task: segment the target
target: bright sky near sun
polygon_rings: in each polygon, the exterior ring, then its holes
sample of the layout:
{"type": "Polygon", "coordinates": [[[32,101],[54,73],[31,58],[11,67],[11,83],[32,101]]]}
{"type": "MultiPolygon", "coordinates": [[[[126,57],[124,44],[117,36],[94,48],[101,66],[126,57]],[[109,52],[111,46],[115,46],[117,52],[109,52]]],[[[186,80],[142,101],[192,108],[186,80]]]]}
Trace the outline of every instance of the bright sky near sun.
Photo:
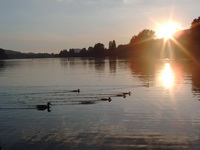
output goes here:
{"type": "Polygon", "coordinates": [[[193,19],[199,17],[200,13],[200,0],[0,0],[0,18],[1,22],[0,29],[0,48],[9,49],[25,52],[53,52],[58,53],[61,49],[78,48],[87,48],[99,42],[108,47],[108,42],[115,39],[117,44],[128,44],[132,36],[137,34],[144,29],[150,29],[155,30],[157,24],[161,24],[170,18],[177,22],[179,22],[183,28],[189,28],[190,25],[193,19]]]}

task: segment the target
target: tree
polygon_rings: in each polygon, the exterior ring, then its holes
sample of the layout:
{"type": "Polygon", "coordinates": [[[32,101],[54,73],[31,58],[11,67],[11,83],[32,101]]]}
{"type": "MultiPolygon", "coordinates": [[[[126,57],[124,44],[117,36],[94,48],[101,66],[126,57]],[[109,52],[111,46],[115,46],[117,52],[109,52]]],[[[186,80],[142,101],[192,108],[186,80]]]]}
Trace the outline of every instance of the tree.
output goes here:
{"type": "Polygon", "coordinates": [[[100,57],[104,56],[105,49],[103,44],[101,43],[97,43],[96,45],[95,43],[94,50],[94,55],[98,57],[100,57]]]}
{"type": "Polygon", "coordinates": [[[59,57],[68,57],[69,53],[66,49],[62,50],[61,50],[59,54],[59,57]]]}
{"type": "Polygon", "coordinates": [[[94,56],[94,48],[90,46],[88,49],[88,53],[90,53],[87,55],[91,56],[94,56]]]}
{"type": "Polygon", "coordinates": [[[8,57],[6,53],[4,52],[6,51],[0,48],[0,59],[7,59],[8,57]]]}
{"type": "Polygon", "coordinates": [[[71,57],[75,57],[76,54],[74,49],[70,49],[69,52],[69,56],[71,57]]]}
{"type": "Polygon", "coordinates": [[[132,37],[131,41],[130,39],[129,48],[129,52],[130,50],[129,54],[134,57],[134,56],[137,57],[149,57],[151,51],[153,46],[153,44],[155,37],[155,32],[153,30],[145,29],[142,31],[137,35],[132,37]]]}
{"type": "Polygon", "coordinates": [[[87,48],[83,48],[80,52],[80,56],[84,57],[87,56],[88,56],[88,51],[85,49],[87,48]]]}
{"type": "Polygon", "coordinates": [[[195,19],[194,19],[191,24],[191,28],[199,27],[200,25],[200,17],[199,17],[195,19]]]}
{"type": "Polygon", "coordinates": [[[109,50],[113,51],[116,50],[116,44],[115,40],[111,41],[109,43],[109,50]]]}
{"type": "Polygon", "coordinates": [[[155,38],[155,31],[147,29],[144,29],[144,30],[140,32],[137,36],[133,36],[131,40],[130,41],[130,45],[134,44],[138,44],[151,40],[155,38]]]}
{"type": "Polygon", "coordinates": [[[199,51],[200,47],[200,17],[199,17],[195,19],[194,19],[191,24],[190,35],[190,41],[189,46],[192,52],[192,55],[199,58],[200,56],[200,49],[199,51]]]}
{"type": "Polygon", "coordinates": [[[111,41],[109,43],[109,50],[110,56],[115,56],[116,54],[116,44],[115,40],[111,41]]]}

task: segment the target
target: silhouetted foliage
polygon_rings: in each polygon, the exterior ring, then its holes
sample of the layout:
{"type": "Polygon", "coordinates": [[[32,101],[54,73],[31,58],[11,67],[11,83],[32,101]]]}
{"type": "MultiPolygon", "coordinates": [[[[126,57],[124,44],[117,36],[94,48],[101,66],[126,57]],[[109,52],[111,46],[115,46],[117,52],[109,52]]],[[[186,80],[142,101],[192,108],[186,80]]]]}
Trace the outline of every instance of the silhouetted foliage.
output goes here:
{"type": "Polygon", "coordinates": [[[109,43],[109,49],[108,47],[109,52],[109,56],[116,56],[116,44],[115,40],[111,41],[109,43]]]}
{"type": "Polygon", "coordinates": [[[191,24],[191,29],[194,28],[199,27],[200,25],[200,17],[199,17],[195,19],[194,19],[191,24]]]}
{"type": "Polygon", "coordinates": [[[147,42],[155,38],[155,32],[153,30],[145,29],[144,30],[140,32],[137,36],[133,36],[131,40],[130,41],[130,45],[142,44],[147,42]]]}
{"type": "Polygon", "coordinates": [[[190,29],[186,30],[183,30],[176,33],[175,38],[176,42],[173,43],[173,48],[176,58],[190,58],[188,59],[195,58],[200,58],[200,17],[197,18],[192,21],[190,29]]]}
{"type": "Polygon", "coordinates": [[[133,36],[128,45],[128,51],[127,49],[125,53],[128,53],[129,58],[130,56],[132,57],[139,58],[144,57],[142,58],[148,57],[150,52],[151,52],[154,42],[155,38],[155,32],[153,30],[145,29],[142,31],[137,35],[133,36]]]}
{"type": "Polygon", "coordinates": [[[79,53],[80,57],[87,57],[88,55],[88,50],[87,52],[86,48],[84,48],[80,51],[80,55],[79,53]]]}
{"type": "Polygon", "coordinates": [[[69,55],[68,51],[66,49],[61,51],[60,50],[59,57],[68,57],[69,55]]]}
{"type": "Polygon", "coordinates": [[[69,52],[69,57],[75,57],[76,55],[75,51],[73,50],[75,49],[70,49],[69,52]]]}
{"type": "Polygon", "coordinates": [[[31,53],[19,53],[21,52],[10,54],[7,57],[5,52],[1,48],[0,53],[0,59],[11,58],[38,58],[61,57],[111,57],[115,58],[116,57],[130,58],[141,59],[139,58],[148,59],[167,58],[171,57],[173,52],[173,58],[200,58],[200,16],[192,21],[190,29],[177,32],[173,40],[156,39],[155,33],[153,30],[145,29],[141,31],[138,35],[134,35],[130,40],[129,44],[119,45],[117,46],[115,40],[109,41],[108,49],[105,48],[104,44],[100,43],[95,44],[93,48],[91,45],[88,49],[84,48],[80,50],[80,49],[61,50],[59,54],[37,53],[39,54],[31,53]]]}
{"type": "Polygon", "coordinates": [[[97,43],[96,45],[95,43],[94,50],[94,56],[98,57],[102,57],[105,56],[105,49],[103,44],[101,43],[97,43]]]}
{"type": "Polygon", "coordinates": [[[200,17],[196,18],[198,19],[194,19],[191,25],[191,32],[190,39],[191,37],[190,41],[190,45],[191,43],[190,47],[194,56],[198,58],[200,58],[200,17]]]}
{"type": "Polygon", "coordinates": [[[178,32],[174,38],[174,40],[170,40],[170,39],[166,41],[163,39],[156,39],[155,33],[153,30],[145,29],[141,31],[138,35],[133,36],[128,44],[120,45],[117,46],[115,40],[110,41],[107,50],[102,43],[98,43],[93,46],[95,47],[89,47],[87,51],[85,48],[80,51],[81,52],[77,54],[73,51],[61,51],[59,55],[61,57],[76,57],[74,56],[83,57],[107,57],[105,56],[113,57],[134,58],[139,59],[141,58],[151,60],[149,59],[168,58],[191,58],[191,56],[196,56],[194,57],[200,58],[200,17],[197,17],[199,18],[193,20],[191,24],[191,28],[187,30],[183,30],[178,32]]]}
{"type": "Polygon", "coordinates": [[[7,59],[8,57],[4,50],[0,48],[0,59],[7,59]]]}

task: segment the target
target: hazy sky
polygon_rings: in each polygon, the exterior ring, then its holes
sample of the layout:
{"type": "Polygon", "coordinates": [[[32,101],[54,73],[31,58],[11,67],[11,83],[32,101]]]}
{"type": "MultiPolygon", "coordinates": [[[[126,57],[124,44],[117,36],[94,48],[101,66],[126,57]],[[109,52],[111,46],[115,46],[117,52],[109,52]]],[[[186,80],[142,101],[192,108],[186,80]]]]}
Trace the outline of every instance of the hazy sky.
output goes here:
{"type": "Polygon", "coordinates": [[[110,40],[116,40],[117,45],[130,43],[129,42],[132,36],[137,34],[144,29],[150,29],[155,30],[156,26],[156,22],[158,23],[167,21],[169,17],[178,22],[185,28],[189,28],[193,19],[200,16],[200,0],[0,0],[0,48],[17,50],[24,52],[53,52],[58,53],[61,49],[78,48],[87,48],[99,42],[104,44],[107,48],[110,40]]]}

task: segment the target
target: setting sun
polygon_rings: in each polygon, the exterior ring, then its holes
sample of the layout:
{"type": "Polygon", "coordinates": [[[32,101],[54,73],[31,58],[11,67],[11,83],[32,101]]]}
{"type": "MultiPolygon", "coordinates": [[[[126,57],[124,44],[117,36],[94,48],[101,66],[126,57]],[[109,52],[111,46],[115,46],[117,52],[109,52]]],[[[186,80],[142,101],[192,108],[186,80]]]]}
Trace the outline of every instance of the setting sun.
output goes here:
{"type": "Polygon", "coordinates": [[[173,37],[174,33],[178,31],[179,30],[181,30],[181,26],[179,25],[180,24],[172,21],[171,21],[169,22],[168,22],[164,24],[159,24],[157,27],[156,34],[157,38],[171,39],[173,37]]]}

